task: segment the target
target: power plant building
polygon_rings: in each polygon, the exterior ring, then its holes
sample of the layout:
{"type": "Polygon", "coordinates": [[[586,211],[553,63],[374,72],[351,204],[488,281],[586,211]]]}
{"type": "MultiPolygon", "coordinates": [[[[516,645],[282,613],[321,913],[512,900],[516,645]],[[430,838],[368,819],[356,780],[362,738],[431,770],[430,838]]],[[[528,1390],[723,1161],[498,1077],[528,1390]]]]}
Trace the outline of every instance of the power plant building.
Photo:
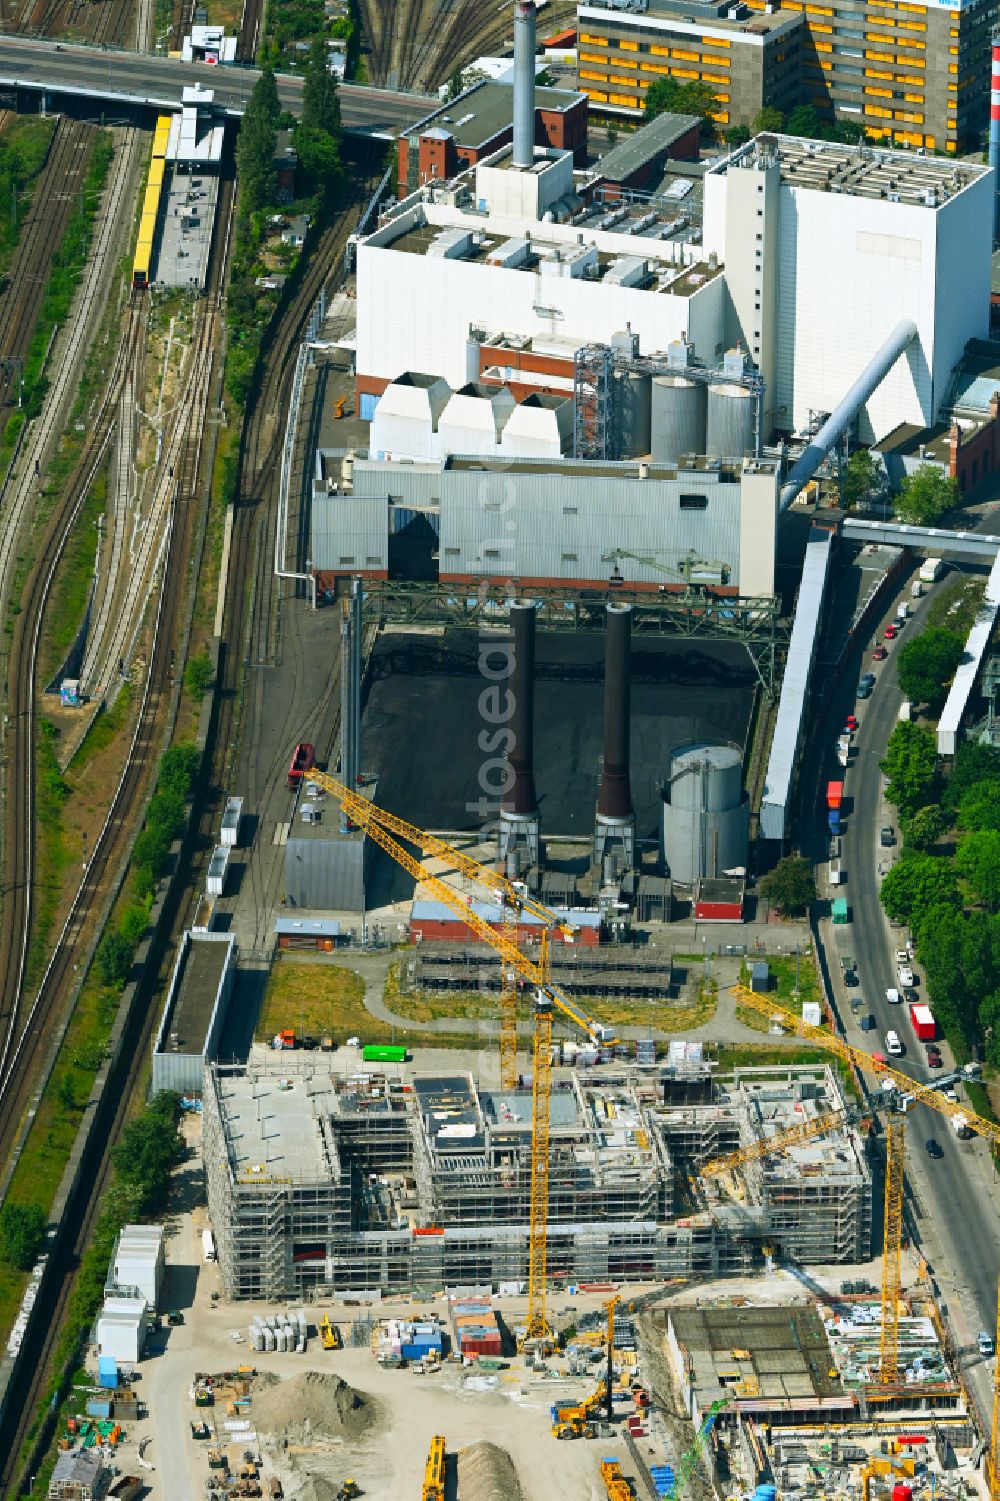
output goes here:
{"type": "Polygon", "coordinates": [[[988,334],[994,185],[983,166],[781,136],[761,136],[708,169],[704,181],[704,250],[724,264],[728,297],[726,341],[742,340],[763,377],[776,429],[805,432],[816,414],[832,411],[901,319],[913,320],[918,333],[859,413],[859,440],[872,442],[905,421],[924,427],[934,422],[966,343],[988,334]]]}
{"type": "Polygon", "coordinates": [[[597,464],[574,460],[452,458],[432,465],[355,459],[350,490],[318,483],[313,497],[311,555],[320,588],[339,575],[387,576],[389,540],[419,513],[436,532],[439,578],[468,584],[490,577],[517,577],[525,584],[580,582],[603,588],[613,576],[653,589],[699,583],[753,598],[773,594],[778,491],[776,464],[763,459],[728,462],[693,459],[673,466],[635,462],[597,464]]]}
{"type": "MultiPolygon", "coordinates": [[[[273,1060],[266,1051],[246,1065],[213,1065],[204,1076],[205,1159],[210,1214],[217,1238],[222,1290],[228,1298],[303,1298],[319,1291],[399,1293],[476,1285],[514,1292],[527,1281],[531,1115],[531,1092],[482,1090],[469,1075],[414,1075],[408,1084],[376,1074],[331,1075],[328,1064],[298,1058],[273,1060]]],[[[844,1104],[839,1085],[830,1067],[745,1069],[718,1083],[697,1049],[678,1043],[674,1060],[654,1074],[638,1074],[624,1065],[590,1071],[558,1070],[551,1099],[548,1275],[554,1283],[661,1278],[750,1269],[770,1244],[801,1262],[857,1262],[871,1254],[871,1175],[863,1139],[849,1125],[745,1167],[739,1187],[718,1180],[695,1210],[681,1187],[704,1161],[844,1104]]]]}

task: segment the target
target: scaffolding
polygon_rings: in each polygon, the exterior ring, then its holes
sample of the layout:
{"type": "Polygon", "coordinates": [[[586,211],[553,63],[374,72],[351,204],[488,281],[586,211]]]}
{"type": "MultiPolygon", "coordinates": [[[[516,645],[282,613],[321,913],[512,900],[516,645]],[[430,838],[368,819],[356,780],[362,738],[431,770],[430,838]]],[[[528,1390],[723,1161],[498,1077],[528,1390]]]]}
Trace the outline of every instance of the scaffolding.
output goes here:
{"type": "Polygon", "coordinates": [[[609,346],[595,344],[582,346],[574,355],[574,458],[601,461],[614,456],[611,391],[613,356],[609,346]]]}

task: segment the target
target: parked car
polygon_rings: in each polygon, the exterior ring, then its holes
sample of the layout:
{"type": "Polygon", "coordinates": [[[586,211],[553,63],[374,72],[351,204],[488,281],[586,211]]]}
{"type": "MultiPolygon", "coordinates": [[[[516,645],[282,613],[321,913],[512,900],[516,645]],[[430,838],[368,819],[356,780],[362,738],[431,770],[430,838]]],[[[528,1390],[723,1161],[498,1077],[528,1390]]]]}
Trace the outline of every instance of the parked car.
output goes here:
{"type": "Polygon", "coordinates": [[[899,965],[909,964],[910,954],[907,948],[898,948],[895,952],[895,962],[899,965]]]}
{"type": "Polygon", "coordinates": [[[896,1004],[900,1004],[902,998],[898,989],[894,988],[887,988],[885,992],[885,996],[887,1003],[891,1005],[896,1004]]]}
{"type": "Polygon", "coordinates": [[[896,843],[896,835],[893,827],[888,825],[880,827],[880,845],[883,847],[893,847],[896,843]]]}
{"type": "Polygon", "coordinates": [[[980,1355],[984,1358],[992,1357],[994,1351],[994,1345],[993,1338],[988,1331],[980,1331],[977,1337],[977,1342],[980,1355]]]}
{"type": "Polygon", "coordinates": [[[886,626],[882,636],[882,641],[891,641],[895,639],[898,633],[898,625],[891,623],[886,626]]]}
{"type": "Polygon", "coordinates": [[[845,725],[845,729],[851,733],[856,732],[859,728],[859,719],[852,713],[846,716],[845,725]]]}
{"type": "Polygon", "coordinates": [[[903,1000],[908,1004],[912,1004],[919,1003],[919,996],[917,991],[910,987],[904,987],[903,992],[903,1000]]]}
{"type": "Polygon", "coordinates": [[[886,1032],[885,1041],[885,1046],[887,1054],[892,1057],[898,1057],[903,1055],[903,1046],[898,1034],[892,1030],[886,1032]]]}
{"type": "Polygon", "coordinates": [[[907,966],[901,965],[898,970],[898,979],[901,988],[906,989],[914,986],[915,980],[913,971],[907,966]]]}
{"type": "Polygon", "coordinates": [[[856,691],[856,697],[860,700],[864,700],[871,696],[873,687],[873,681],[866,677],[861,679],[858,684],[856,691]]]}
{"type": "Polygon", "coordinates": [[[888,651],[885,645],[881,643],[874,648],[872,655],[874,661],[882,661],[886,659],[888,655],[888,651]]]}
{"type": "Polygon", "coordinates": [[[943,1157],[943,1150],[938,1141],[934,1138],[929,1138],[926,1142],[926,1150],[929,1157],[937,1159],[943,1157]]]}
{"type": "Polygon", "coordinates": [[[942,1056],[938,1048],[934,1045],[928,1045],[927,1050],[927,1064],[929,1068],[934,1069],[944,1066],[942,1056]]]}

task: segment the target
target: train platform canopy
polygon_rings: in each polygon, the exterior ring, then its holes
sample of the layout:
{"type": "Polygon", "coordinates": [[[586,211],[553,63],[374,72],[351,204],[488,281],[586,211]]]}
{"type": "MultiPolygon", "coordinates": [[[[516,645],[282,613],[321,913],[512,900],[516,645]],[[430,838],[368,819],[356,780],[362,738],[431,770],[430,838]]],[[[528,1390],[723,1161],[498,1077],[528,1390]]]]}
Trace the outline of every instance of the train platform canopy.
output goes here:
{"type": "Polygon", "coordinates": [[[225,126],[216,120],[211,113],[214,100],[214,91],[198,87],[184,87],[182,95],[182,110],[172,118],[166,153],[167,161],[202,167],[217,166],[221,161],[225,126]]]}

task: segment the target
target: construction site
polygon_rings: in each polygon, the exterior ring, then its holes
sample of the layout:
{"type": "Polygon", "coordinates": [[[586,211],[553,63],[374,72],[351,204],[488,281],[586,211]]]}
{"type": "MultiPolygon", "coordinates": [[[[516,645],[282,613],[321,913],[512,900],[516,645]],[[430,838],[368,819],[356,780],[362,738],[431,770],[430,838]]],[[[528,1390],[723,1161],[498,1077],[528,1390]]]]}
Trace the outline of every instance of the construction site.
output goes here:
{"type": "MultiPolygon", "coordinates": [[[[528,1087],[486,1091],[470,1075],[414,1076],[408,1085],[376,1073],[334,1074],[328,1061],[291,1060],[262,1051],[245,1066],[214,1065],[205,1078],[205,1146],[210,1214],[217,1235],[223,1288],[229,1298],[293,1298],[361,1293],[389,1296],[425,1289],[479,1287],[512,1293],[527,1284],[532,1181],[532,1094],[528,1087]]],[[[862,1262],[871,1254],[871,1171],[866,1133],[849,1119],[837,1074],[830,1068],[745,1069],[720,1079],[709,1064],[691,1062],[649,1079],[624,1066],[554,1070],[549,1106],[548,1279],[557,1287],[583,1282],[646,1281],[746,1270],[762,1261],[767,1244],[802,1262],[862,1262]],[[801,1130],[802,1137],[763,1158],[758,1149],[773,1138],[801,1130]]]]}

